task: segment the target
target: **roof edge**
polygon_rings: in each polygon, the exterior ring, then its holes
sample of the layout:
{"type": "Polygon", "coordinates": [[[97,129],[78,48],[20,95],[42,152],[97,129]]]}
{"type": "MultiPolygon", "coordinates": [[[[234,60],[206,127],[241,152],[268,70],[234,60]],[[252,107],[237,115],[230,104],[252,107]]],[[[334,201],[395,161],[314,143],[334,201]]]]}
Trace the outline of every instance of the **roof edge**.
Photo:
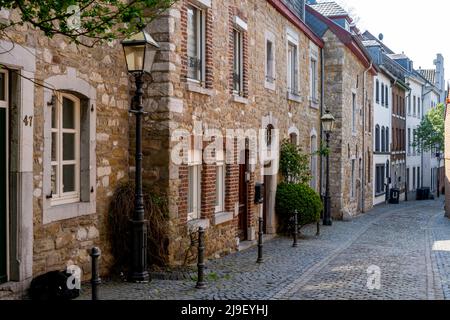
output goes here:
{"type": "Polygon", "coordinates": [[[324,41],[319,37],[307,26],[305,22],[300,19],[280,0],[267,0],[268,3],[273,7],[288,20],[296,26],[312,41],[322,49],[324,45],[324,41]]]}

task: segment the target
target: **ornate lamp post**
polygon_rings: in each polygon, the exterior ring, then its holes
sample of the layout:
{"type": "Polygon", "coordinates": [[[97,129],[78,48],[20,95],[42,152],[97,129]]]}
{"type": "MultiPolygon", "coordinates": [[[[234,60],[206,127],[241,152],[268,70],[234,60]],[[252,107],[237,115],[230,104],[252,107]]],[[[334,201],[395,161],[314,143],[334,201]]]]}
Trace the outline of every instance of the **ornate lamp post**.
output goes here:
{"type": "Polygon", "coordinates": [[[330,183],[329,172],[330,171],[329,164],[329,149],[330,135],[334,128],[335,119],[331,113],[327,110],[321,119],[323,130],[326,136],[326,146],[328,151],[326,157],[326,188],[324,208],[324,215],[323,224],[326,226],[332,226],[331,211],[330,183]]]}
{"type": "Polygon", "coordinates": [[[129,280],[133,282],[145,282],[149,281],[149,274],[147,268],[147,227],[144,212],[144,206],[142,184],[142,162],[143,158],[142,149],[142,117],[144,113],[142,97],[143,97],[143,75],[150,72],[159,46],[156,42],[146,31],[143,30],[122,41],[128,72],[135,77],[136,89],[134,99],[134,106],[129,111],[136,116],[136,127],[135,180],[135,210],[131,221],[132,235],[132,256],[129,280]]]}

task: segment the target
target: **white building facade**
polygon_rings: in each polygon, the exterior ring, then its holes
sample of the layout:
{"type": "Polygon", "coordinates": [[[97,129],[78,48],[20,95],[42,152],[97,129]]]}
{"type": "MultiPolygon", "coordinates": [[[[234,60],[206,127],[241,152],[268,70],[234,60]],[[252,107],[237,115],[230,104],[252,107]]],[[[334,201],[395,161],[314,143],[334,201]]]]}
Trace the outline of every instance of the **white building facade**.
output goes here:
{"type": "Polygon", "coordinates": [[[373,153],[373,184],[374,182],[373,191],[373,202],[375,206],[383,203],[387,200],[386,195],[388,191],[390,172],[390,167],[391,137],[390,137],[392,117],[392,95],[391,80],[382,69],[374,79],[374,113],[373,144],[374,148],[373,153]]]}
{"type": "Polygon", "coordinates": [[[413,144],[417,129],[420,125],[423,113],[422,108],[423,103],[422,98],[422,89],[425,82],[422,78],[413,71],[407,76],[407,80],[411,89],[407,97],[406,127],[407,155],[406,159],[407,173],[407,185],[408,199],[414,199],[416,194],[416,190],[422,187],[422,154],[419,149],[414,146],[413,144]]]}

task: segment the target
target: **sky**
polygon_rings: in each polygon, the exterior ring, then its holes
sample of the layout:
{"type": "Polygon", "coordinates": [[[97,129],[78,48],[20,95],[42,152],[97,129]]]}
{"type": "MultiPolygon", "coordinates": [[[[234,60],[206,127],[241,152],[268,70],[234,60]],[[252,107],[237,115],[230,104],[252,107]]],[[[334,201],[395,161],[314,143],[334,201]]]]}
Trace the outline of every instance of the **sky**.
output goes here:
{"type": "Polygon", "coordinates": [[[381,32],[384,37],[383,42],[395,52],[400,53],[404,52],[414,63],[414,67],[423,69],[434,68],[433,62],[437,53],[441,53],[445,60],[445,78],[450,82],[450,24],[449,26],[450,1],[444,0],[335,0],[359,20],[357,26],[362,32],[368,30],[377,37],[381,32]]]}

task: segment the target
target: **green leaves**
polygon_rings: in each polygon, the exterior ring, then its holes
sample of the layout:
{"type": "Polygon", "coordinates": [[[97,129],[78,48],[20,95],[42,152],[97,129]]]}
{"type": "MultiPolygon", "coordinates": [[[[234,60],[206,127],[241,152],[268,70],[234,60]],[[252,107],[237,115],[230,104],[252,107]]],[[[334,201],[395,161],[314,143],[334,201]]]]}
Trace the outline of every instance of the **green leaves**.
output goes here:
{"type": "Polygon", "coordinates": [[[310,156],[302,152],[300,148],[293,144],[288,140],[284,140],[282,143],[280,153],[280,169],[283,176],[286,181],[290,183],[299,183],[308,184],[311,179],[310,167],[309,169],[310,156]]]}
{"type": "Polygon", "coordinates": [[[124,38],[138,31],[175,3],[178,0],[131,0],[127,1],[117,0],[37,0],[30,1],[23,0],[0,0],[0,7],[7,9],[16,9],[20,15],[20,21],[15,21],[8,25],[0,25],[0,29],[4,30],[17,24],[29,23],[35,28],[43,31],[46,36],[50,38],[57,34],[61,34],[69,38],[72,42],[89,47],[119,38],[124,38]],[[73,9],[76,5],[79,25],[74,29],[73,25],[73,9]]]}
{"type": "Polygon", "coordinates": [[[444,147],[445,109],[445,104],[440,104],[435,107],[437,108],[432,108],[424,117],[420,125],[416,131],[416,135],[414,137],[414,141],[412,145],[417,148],[418,148],[419,152],[423,151],[427,151],[434,150],[442,151],[444,147]]]}

